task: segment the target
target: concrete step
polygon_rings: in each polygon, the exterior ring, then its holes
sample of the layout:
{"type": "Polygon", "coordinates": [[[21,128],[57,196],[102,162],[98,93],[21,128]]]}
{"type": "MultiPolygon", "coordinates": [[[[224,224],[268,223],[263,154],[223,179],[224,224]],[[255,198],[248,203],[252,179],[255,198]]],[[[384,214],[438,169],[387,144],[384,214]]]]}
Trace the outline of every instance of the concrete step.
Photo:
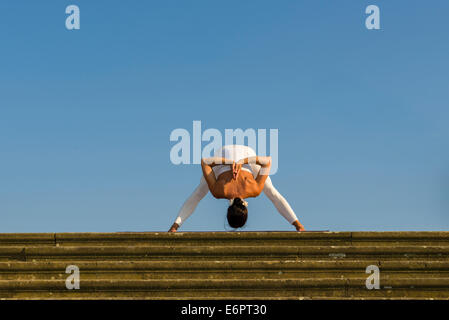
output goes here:
{"type": "Polygon", "coordinates": [[[449,299],[449,232],[239,232],[153,233],[88,233],[0,234],[0,298],[7,299],[244,299],[333,299],[337,298],[352,299],[408,299],[412,298],[449,299]],[[65,273],[67,265],[76,265],[80,271],[81,289],[69,291],[64,284],[69,274],[65,273]],[[368,265],[379,266],[381,289],[368,290],[366,286],[367,275],[365,270],[368,265]]]}
{"type": "Polygon", "coordinates": [[[224,298],[228,299],[261,297],[268,298],[299,298],[303,299],[322,298],[411,298],[422,297],[447,299],[449,292],[449,278],[418,278],[408,278],[384,280],[383,288],[379,290],[367,290],[365,286],[365,278],[331,278],[277,279],[257,279],[218,280],[214,279],[200,280],[195,279],[183,280],[84,280],[78,290],[67,290],[63,281],[55,280],[0,281],[0,298],[7,298],[94,298],[98,299],[109,298],[183,298],[187,299],[196,298],[224,298]]]}
{"type": "MultiPolygon", "coordinates": [[[[196,261],[154,261],[146,262],[136,261],[132,262],[120,261],[98,261],[94,262],[78,261],[74,262],[82,273],[83,279],[126,279],[130,280],[149,279],[282,279],[323,278],[330,277],[335,278],[344,277],[348,278],[361,277],[367,277],[365,272],[368,265],[378,265],[382,270],[382,279],[416,277],[430,278],[443,276],[449,278],[449,262],[432,262],[426,261],[410,262],[405,260],[382,263],[355,260],[349,261],[316,261],[312,260],[294,261],[208,261],[204,262],[196,261]]],[[[0,280],[48,280],[65,279],[69,276],[65,271],[68,265],[73,263],[55,262],[33,262],[0,262],[0,280]]]]}
{"type": "Polygon", "coordinates": [[[405,246],[401,245],[387,246],[368,245],[362,246],[298,246],[280,245],[272,246],[268,245],[252,246],[209,246],[204,244],[193,246],[148,246],[144,245],[136,246],[34,246],[21,247],[13,246],[0,247],[0,261],[17,260],[21,261],[36,260],[113,260],[117,259],[124,260],[161,260],[176,260],[188,258],[193,259],[245,259],[268,260],[287,259],[291,260],[308,258],[333,259],[373,259],[373,257],[387,259],[418,259],[441,260],[446,261],[449,257],[449,246],[414,245],[405,246]]]}
{"type": "Polygon", "coordinates": [[[179,232],[175,233],[159,232],[129,232],[107,233],[32,233],[26,234],[14,233],[0,234],[0,242],[2,246],[57,246],[81,246],[85,245],[90,246],[150,245],[159,246],[171,245],[169,246],[202,245],[206,240],[209,245],[242,246],[267,244],[272,245],[309,246],[320,245],[342,245],[361,246],[366,245],[389,246],[398,244],[407,245],[449,245],[449,232],[445,231],[437,232],[301,232],[179,232]]]}
{"type": "MultiPolygon", "coordinates": [[[[101,260],[95,261],[84,260],[70,261],[68,263],[76,262],[79,268],[86,270],[123,270],[127,271],[131,270],[135,271],[144,270],[169,270],[173,271],[194,270],[304,270],[308,272],[332,270],[356,270],[365,269],[367,265],[377,265],[385,271],[408,271],[412,270],[425,271],[444,271],[449,270],[449,261],[439,261],[417,260],[410,261],[404,260],[379,261],[374,259],[370,261],[352,260],[319,260],[315,259],[289,260],[256,261],[252,260],[236,261],[223,259],[212,261],[185,260],[167,261],[169,260],[142,261],[105,261],[101,260]]],[[[0,273],[5,272],[17,272],[40,271],[44,270],[51,271],[58,271],[67,267],[68,261],[30,261],[26,262],[14,261],[9,262],[0,262],[0,273]]]]}

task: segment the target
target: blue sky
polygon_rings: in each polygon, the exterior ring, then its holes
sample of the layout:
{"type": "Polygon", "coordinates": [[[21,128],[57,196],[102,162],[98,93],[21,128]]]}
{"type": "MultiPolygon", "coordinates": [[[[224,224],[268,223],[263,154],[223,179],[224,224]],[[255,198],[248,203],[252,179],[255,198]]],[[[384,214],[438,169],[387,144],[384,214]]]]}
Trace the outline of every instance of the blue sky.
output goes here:
{"type": "MultiPolygon", "coordinates": [[[[449,20],[449,2],[445,0],[425,1],[204,1],[16,1],[0,1],[0,232],[166,231],[173,222],[182,203],[197,185],[201,172],[198,165],[174,166],[170,161],[170,132],[178,127],[192,131],[192,120],[201,120],[204,128],[279,129],[279,170],[272,178],[274,184],[290,203],[302,223],[310,230],[449,230],[449,20]],[[79,5],[81,13],[81,30],[69,31],[65,28],[65,7],[71,4],[79,5]],[[381,12],[381,30],[366,30],[364,9],[371,4],[379,5],[381,12]]],[[[209,194],[181,229],[185,231],[225,230],[226,200],[216,200],[209,194]]],[[[249,220],[244,230],[293,230],[263,195],[249,201],[249,220]]]]}

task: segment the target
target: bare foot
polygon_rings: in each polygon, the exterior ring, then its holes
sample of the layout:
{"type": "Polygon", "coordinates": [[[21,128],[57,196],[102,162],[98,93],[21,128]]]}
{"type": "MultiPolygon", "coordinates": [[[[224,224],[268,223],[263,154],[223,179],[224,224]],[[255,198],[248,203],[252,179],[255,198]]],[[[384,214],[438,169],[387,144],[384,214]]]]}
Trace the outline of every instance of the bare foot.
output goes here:
{"type": "Polygon", "coordinates": [[[292,225],[294,225],[296,229],[298,232],[305,231],[305,229],[303,225],[297,220],[293,222],[292,225]]]}
{"type": "Polygon", "coordinates": [[[179,227],[180,226],[176,223],[174,223],[171,227],[168,232],[177,232],[177,230],[179,227]]]}

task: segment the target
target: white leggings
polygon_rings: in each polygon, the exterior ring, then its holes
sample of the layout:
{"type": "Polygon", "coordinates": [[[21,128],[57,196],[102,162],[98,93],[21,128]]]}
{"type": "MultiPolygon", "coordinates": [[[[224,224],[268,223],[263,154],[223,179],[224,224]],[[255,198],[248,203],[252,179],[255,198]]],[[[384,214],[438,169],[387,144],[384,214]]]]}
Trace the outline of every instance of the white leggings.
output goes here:
{"type": "MultiPolygon", "coordinates": [[[[286,200],[273,185],[269,176],[265,182],[263,191],[265,194],[271,201],[279,212],[290,224],[297,220],[297,218],[294,212],[286,200]]],[[[199,203],[209,191],[207,183],[203,175],[200,182],[200,183],[183,205],[180,210],[177,219],[174,221],[180,226],[191,215],[199,203]]],[[[251,164],[251,169],[253,174],[256,178],[261,166],[255,164],[251,164]]],[[[214,155],[221,156],[222,154],[222,150],[232,146],[225,146],[214,155]]],[[[232,147],[246,148],[250,149],[245,146],[234,146],[232,147]]],[[[251,148],[249,152],[255,154],[255,153],[251,148]]],[[[241,159],[233,159],[237,161],[241,159]]],[[[230,156],[227,153],[226,156],[230,156]]]]}

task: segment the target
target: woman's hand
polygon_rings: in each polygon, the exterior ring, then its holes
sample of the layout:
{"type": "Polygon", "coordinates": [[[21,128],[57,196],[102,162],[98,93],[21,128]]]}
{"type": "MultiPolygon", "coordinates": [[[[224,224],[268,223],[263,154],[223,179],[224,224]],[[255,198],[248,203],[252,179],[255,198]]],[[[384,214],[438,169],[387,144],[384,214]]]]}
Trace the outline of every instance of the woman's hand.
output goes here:
{"type": "Polygon", "coordinates": [[[177,232],[177,230],[179,227],[180,226],[176,223],[174,223],[171,227],[168,232],[177,232]]]}
{"type": "Polygon", "coordinates": [[[293,222],[292,225],[294,225],[296,229],[298,232],[305,231],[305,229],[303,225],[297,220],[293,222]]]}
{"type": "Polygon", "coordinates": [[[233,179],[236,180],[237,178],[239,173],[241,168],[242,168],[242,164],[237,162],[238,163],[234,162],[232,163],[233,179]]]}

